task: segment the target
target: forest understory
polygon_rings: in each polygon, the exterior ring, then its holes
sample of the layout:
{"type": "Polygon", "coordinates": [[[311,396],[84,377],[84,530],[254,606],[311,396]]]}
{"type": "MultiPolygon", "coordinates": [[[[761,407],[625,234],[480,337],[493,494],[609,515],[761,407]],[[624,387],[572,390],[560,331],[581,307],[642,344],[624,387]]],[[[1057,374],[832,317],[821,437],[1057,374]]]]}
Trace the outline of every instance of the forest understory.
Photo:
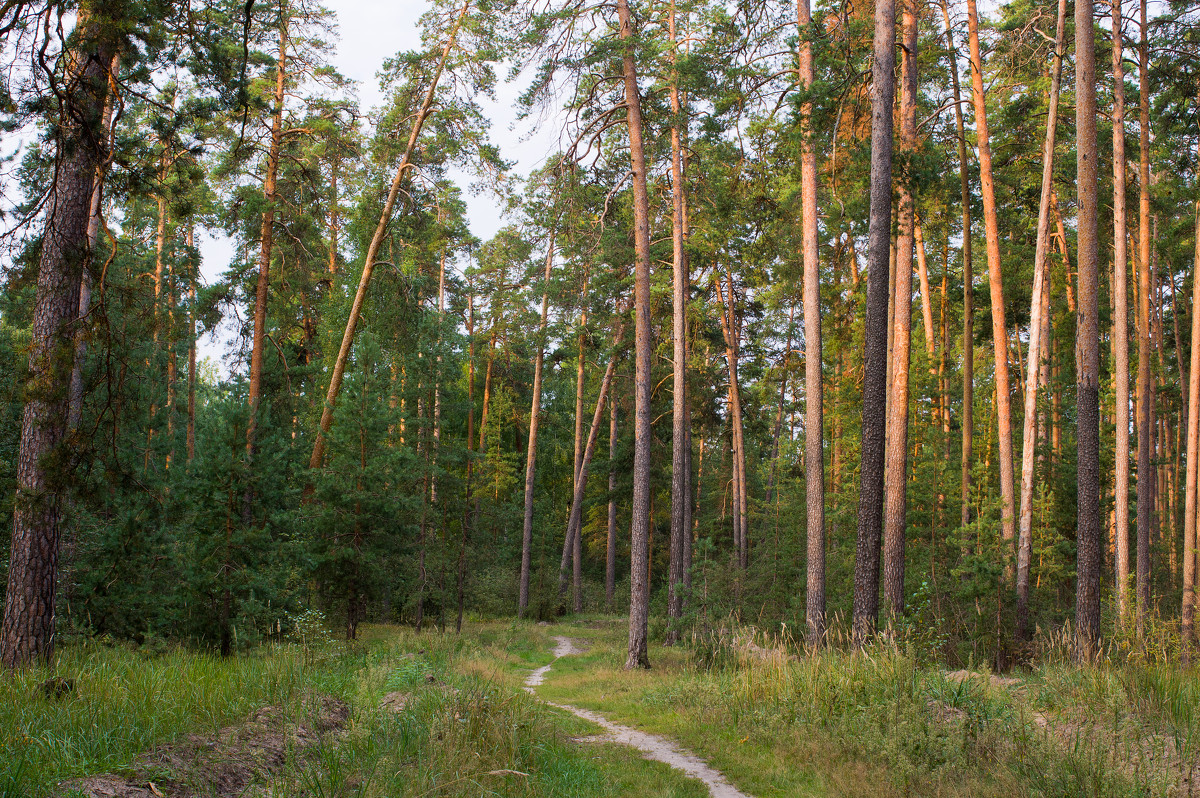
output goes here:
{"type": "Polygon", "coordinates": [[[1200,755],[1200,679],[1191,673],[1147,663],[1081,667],[1073,664],[1069,645],[1031,670],[1003,678],[985,670],[951,671],[922,657],[918,643],[882,642],[860,651],[810,651],[793,639],[741,626],[725,626],[668,647],[652,643],[653,670],[624,670],[625,618],[591,615],[560,623],[468,622],[461,636],[383,625],[364,626],[359,641],[346,644],[312,625],[285,641],[225,660],[177,649],[153,652],[97,643],[66,647],[56,668],[24,672],[0,685],[0,794],[8,798],[240,796],[365,798],[369,796],[705,796],[705,785],[604,736],[602,729],[542,702],[567,703],[667,740],[697,755],[742,793],[754,796],[1187,796],[1200,755]],[[522,689],[534,668],[551,665],[531,696],[522,689]],[[564,637],[576,647],[559,659],[551,652],[564,637]],[[51,675],[70,689],[47,691],[51,675]]]}

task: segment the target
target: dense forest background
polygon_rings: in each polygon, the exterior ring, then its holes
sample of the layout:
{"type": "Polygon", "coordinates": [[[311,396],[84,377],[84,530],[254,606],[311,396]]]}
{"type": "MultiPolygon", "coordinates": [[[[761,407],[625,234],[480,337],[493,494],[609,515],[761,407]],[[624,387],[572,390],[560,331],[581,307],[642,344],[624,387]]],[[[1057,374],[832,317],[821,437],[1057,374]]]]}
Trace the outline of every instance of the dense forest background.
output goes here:
{"type": "MultiPolygon", "coordinates": [[[[872,192],[872,109],[882,70],[871,7],[847,2],[634,4],[433,2],[422,21],[424,46],[382,65],[383,107],[361,108],[352,85],[330,66],[337,19],[314,0],[0,4],[7,70],[0,79],[6,138],[25,142],[5,165],[5,258],[0,286],[0,509],[19,548],[26,504],[54,522],[50,628],[63,637],[185,642],[231,652],[286,633],[302,613],[318,610],[353,638],[364,620],[458,629],[466,614],[549,618],[569,611],[628,611],[646,573],[651,631],[670,637],[729,619],[849,639],[863,555],[864,389],[882,366],[867,350],[869,286],[887,301],[887,471],[883,561],[866,592],[885,590],[882,623],[930,657],[1012,665],[1070,627],[1076,616],[1079,480],[1077,319],[1089,300],[1098,307],[1102,636],[1109,650],[1150,650],[1174,657],[1187,645],[1194,579],[1197,385],[1196,236],[1200,134],[1197,8],[1186,3],[1094,7],[1015,0],[980,18],[974,5],[901,3],[895,154],[883,223],[872,192]],[[491,130],[478,102],[510,73],[523,87],[521,114],[562,126],[568,147],[525,176],[506,163],[509,131],[491,130]],[[86,242],[63,259],[76,304],[46,328],[47,262],[68,169],[88,151],[86,242]],[[1097,282],[1081,281],[1078,88],[1095,92],[1099,181],[1097,282]],[[508,225],[486,242],[470,235],[463,191],[490,192],[508,225]],[[238,252],[218,281],[201,281],[198,239],[208,229],[232,238],[238,252]],[[41,455],[42,482],[18,486],[31,423],[60,430],[41,455]],[[197,355],[198,341],[221,324],[237,329],[237,351],[221,371],[197,355]],[[1079,18],[1094,24],[1094,71],[1079,81],[1079,18]]],[[[17,557],[0,553],[12,607],[17,557]]]]}

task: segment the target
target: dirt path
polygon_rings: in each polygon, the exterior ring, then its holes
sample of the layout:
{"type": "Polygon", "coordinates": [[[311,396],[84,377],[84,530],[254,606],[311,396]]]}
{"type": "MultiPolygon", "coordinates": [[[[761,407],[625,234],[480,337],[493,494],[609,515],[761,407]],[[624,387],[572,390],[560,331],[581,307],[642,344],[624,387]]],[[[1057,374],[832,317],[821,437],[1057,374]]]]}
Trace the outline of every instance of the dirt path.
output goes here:
{"type": "MultiPolygon", "coordinates": [[[[736,788],[719,772],[698,757],[665,738],[611,722],[597,713],[569,705],[545,701],[549,705],[561,709],[600,726],[608,733],[599,740],[615,742],[630,746],[642,752],[647,759],[662,762],[706,784],[713,798],[752,798],[736,788]]],[[[562,636],[555,636],[556,645],[554,651],[555,661],[561,657],[584,652],[574,645],[573,639],[562,636]]],[[[544,683],[545,674],[554,666],[552,662],[532,671],[525,681],[525,690],[535,696],[535,687],[544,683]]]]}

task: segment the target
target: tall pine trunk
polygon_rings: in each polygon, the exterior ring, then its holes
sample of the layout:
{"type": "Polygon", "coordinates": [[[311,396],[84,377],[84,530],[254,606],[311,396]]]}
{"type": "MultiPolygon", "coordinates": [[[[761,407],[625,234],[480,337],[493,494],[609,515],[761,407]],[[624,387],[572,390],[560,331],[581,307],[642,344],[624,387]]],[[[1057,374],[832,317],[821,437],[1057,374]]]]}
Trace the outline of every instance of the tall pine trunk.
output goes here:
{"type": "Polygon", "coordinates": [[[1127,620],[1128,610],[1129,544],[1129,373],[1126,211],[1126,169],[1124,121],[1125,115],[1121,0],[1112,0],[1113,143],[1113,284],[1114,308],[1113,333],[1115,397],[1114,419],[1115,425],[1114,484],[1115,506],[1116,596],[1118,624],[1123,626],[1127,620]]]}
{"type": "Polygon", "coordinates": [[[616,469],[614,464],[617,448],[617,403],[614,399],[609,406],[610,413],[609,426],[609,462],[608,485],[609,498],[608,502],[605,586],[606,608],[611,612],[614,605],[617,537],[617,508],[615,499],[616,481],[616,469]]]}
{"type": "Polygon", "coordinates": [[[62,502],[70,477],[65,468],[67,458],[56,456],[67,432],[68,402],[81,277],[89,255],[87,232],[98,167],[105,161],[104,133],[101,126],[108,89],[108,71],[116,51],[114,32],[121,20],[108,19],[102,3],[86,0],[79,5],[73,44],[62,53],[66,63],[56,136],[55,167],[45,209],[45,230],[39,258],[31,341],[29,345],[27,398],[23,413],[16,473],[17,485],[2,632],[0,636],[0,661],[8,669],[24,668],[53,657],[55,639],[57,564],[63,521],[62,502]]]}
{"type": "Polygon", "coordinates": [[[332,371],[310,461],[310,469],[322,468],[326,443],[325,438],[333,422],[333,416],[358,323],[377,257],[390,223],[393,208],[412,164],[411,160],[416,150],[418,139],[425,122],[434,110],[436,89],[456,40],[459,29],[474,0],[465,1],[448,34],[422,104],[414,115],[405,151],[397,168],[364,258],[363,270],[350,310],[337,356],[332,371]]]}
{"type": "Polygon", "coordinates": [[[892,169],[895,48],[895,17],[894,0],[876,0],[874,20],[870,189],[868,275],[864,343],[862,432],[860,486],[858,506],[853,611],[853,638],[861,646],[874,631],[878,620],[880,556],[883,506],[884,450],[888,331],[886,326],[890,289],[888,277],[892,198],[892,169]]]}
{"type": "Polygon", "coordinates": [[[1014,540],[1015,505],[1009,376],[1008,369],[1008,340],[1005,316],[1002,270],[993,170],[986,110],[986,98],[983,81],[976,0],[968,0],[968,27],[972,82],[972,97],[974,105],[986,242],[994,351],[994,368],[996,389],[998,449],[1001,493],[1001,534],[1005,544],[1005,571],[1010,572],[1010,549],[1014,540]]]}
{"type": "Polygon", "coordinates": [[[1196,604],[1196,556],[1198,540],[1197,523],[1197,501],[1200,452],[1200,201],[1196,205],[1194,236],[1195,242],[1195,256],[1193,268],[1193,284],[1190,368],[1187,398],[1188,415],[1187,424],[1185,492],[1183,543],[1184,548],[1181,634],[1183,659],[1189,661],[1194,653],[1195,639],[1194,620],[1196,604]]]}
{"type": "Polygon", "coordinates": [[[672,233],[672,325],[673,351],[671,531],[668,595],[668,619],[667,644],[673,644],[679,639],[679,623],[682,617],[684,572],[691,565],[686,560],[685,536],[689,534],[686,509],[690,502],[690,476],[687,472],[687,451],[691,445],[688,417],[686,382],[687,359],[686,290],[688,279],[685,246],[685,195],[683,155],[683,129],[686,124],[686,112],[681,101],[678,66],[678,41],[675,2],[670,3],[668,23],[671,46],[670,52],[671,68],[670,102],[673,118],[671,129],[672,233]]]}
{"type": "Polygon", "coordinates": [[[548,244],[544,269],[542,307],[535,358],[528,440],[526,454],[523,533],[518,608],[518,618],[523,618],[527,610],[529,599],[536,462],[537,443],[540,415],[546,328],[548,320],[549,297],[548,291],[554,251],[556,231],[552,230],[548,244]]]}
{"type": "Polygon", "coordinates": [[[1091,661],[1098,653],[1100,629],[1100,597],[1102,545],[1099,414],[1099,324],[1098,190],[1096,77],[1092,7],[1089,3],[1077,3],[1075,16],[1077,101],[1076,106],[1078,211],[1077,380],[1077,551],[1076,640],[1077,656],[1080,661],[1091,661]]]}
{"type": "MultiPolygon", "coordinates": [[[[263,190],[265,200],[260,229],[260,243],[253,323],[248,396],[248,421],[246,435],[246,460],[248,468],[252,467],[256,446],[262,385],[263,361],[266,337],[266,316],[273,244],[276,186],[283,132],[283,119],[289,38],[290,14],[286,0],[281,5],[279,27],[279,43],[275,87],[272,99],[272,123],[263,190]]],[[[244,524],[251,524],[254,502],[253,476],[248,479],[243,495],[242,518],[244,524]]]]}
{"type": "Polygon", "coordinates": [[[1138,424],[1136,592],[1137,596],[1136,618],[1139,639],[1144,635],[1146,618],[1150,608],[1150,540],[1154,500],[1157,489],[1155,468],[1151,461],[1155,445],[1153,415],[1155,399],[1155,388],[1151,374],[1150,285],[1151,238],[1149,196],[1149,122],[1148,37],[1146,0],[1141,0],[1140,9],[1139,82],[1139,227],[1138,242],[1139,324],[1137,393],[1139,415],[1138,424]]]}
{"type": "Polygon", "coordinates": [[[625,668],[649,667],[648,648],[650,501],[651,417],[651,355],[653,347],[650,319],[650,228],[647,167],[643,138],[643,126],[636,65],[633,21],[628,0],[617,0],[623,60],[624,95],[629,140],[633,193],[635,261],[634,297],[635,335],[635,398],[633,488],[631,503],[631,601],[629,619],[628,653],[625,668]]]}
{"type": "MultiPolygon", "coordinates": [[[[805,343],[805,463],[807,552],[806,569],[806,615],[807,637],[810,645],[823,644],[826,627],[825,574],[825,543],[823,426],[822,337],[818,243],[816,157],[812,140],[812,104],[806,97],[800,108],[802,131],[801,147],[802,259],[804,287],[803,316],[805,343]]],[[[799,56],[799,80],[805,92],[810,91],[815,78],[812,48],[811,11],[809,0],[797,0],[797,20],[800,31],[799,56]]]]}
{"type": "Polygon", "coordinates": [[[946,26],[947,47],[951,62],[951,72],[959,158],[962,230],[963,286],[963,308],[962,369],[963,397],[961,413],[962,450],[961,463],[961,526],[965,528],[971,522],[971,471],[973,460],[973,373],[974,351],[973,314],[973,288],[969,173],[965,128],[962,110],[961,93],[957,62],[957,53],[953,40],[952,27],[947,0],[941,0],[941,8],[946,26]]]}
{"type": "MultiPolygon", "coordinates": [[[[905,547],[908,464],[908,433],[909,377],[911,348],[912,284],[914,252],[915,214],[914,182],[910,174],[903,174],[899,184],[898,234],[896,246],[891,384],[886,436],[887,468],[885,478],[884,539],[884,592],[890,614],[896,618],[904,612],[905,547]]],[[[900,149],[908,156],[916,149],[917,20],[912,0],[902,0],[901,95],[899,108],[900,149]]],[[[923,287],[927,294],[927,279],[923,287]]]]}
{"type": "Polygon", "coordinates": [[[1037,429],[1037,397],[1043,352],[1046,348],[1045,327],[1042,316],[1048,310],[1045,300],[1047,296],[1046,256],[1049,240],[1049,214],[1053,167],[1067,0],[1059,0],[1056,30],[1054,61],[1052,68],[1047,126],[1043,148],[1043,166],[1035,249],[1034,270],[1024,402],[1019,529],[1017,557],[1017,612],[1016,635],[1018,640],[1027,640],[1028,626],[1029,578],[1032,549],[1032,524],[1035,456],[1037,429]]]}

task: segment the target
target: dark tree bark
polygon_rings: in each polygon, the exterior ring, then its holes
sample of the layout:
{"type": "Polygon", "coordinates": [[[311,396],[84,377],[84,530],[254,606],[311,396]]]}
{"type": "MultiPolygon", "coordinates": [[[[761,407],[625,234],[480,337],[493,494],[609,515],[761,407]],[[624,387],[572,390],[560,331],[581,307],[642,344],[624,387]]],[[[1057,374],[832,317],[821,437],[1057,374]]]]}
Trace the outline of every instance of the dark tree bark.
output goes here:
{"type": "Polygon", "coordinates": [[[108,18],[112,10],[93,0],[84,0],[79,6],[75,32],[63,55],[66,61],[59,123],[56,128],[56,161],[45,212],[45,226],[39,261],[32,334],[28,359],[29,373],[16,472],[17,489],[2,633],[0,637],[0,661],[8,669],[24,668],[53,657],[55,638],[57,566],[63,521],[63,495],[71,478],[68,462],[59,452],[66,436],[75,329],[78,317],[80,279],[89,255],[87,232],[97,171],[105,159],[104,109],[108,91],[109,70],[116,52],[114,37],[120,21],[108,18]]]}
{"type": "Polygon", "coordinates": [[[1078,449],[1077,492],[1078,509],[1077,532],[1076,652],[1080,661],[1092,661],[1099,651],[1101,562],[1103,526],[1101,517],[1099,411],[1099,314],[1098,196],[1096,76],[1092,8],[1090,3],[1077,3],[1075,17],[1077,102],[1076,107],[1078,212],[1077,379],[1078,449]]]}
{"type": "Polygon", "coordinates": [[[895,17],[894,0],[876,0],[875,11],[872,104],[868,276],[864,352],[861,465],[854,584],[853,635],[856,645],[862,645],[874,632],[878,620],[880,561],[883,504],[884,452],[888,331],[886,326],[890,289],[888,277],[892,197],[892,169],[895,48],[895,17]]]}
{"type": "MultiPolygon", "coordinates": [[[[187,461],[191,462],[195,455],[195,432],[197,369],[197,350],[195,308],[199,266],[199,262],[192,262],[188,277],[189,283],[188,292],[189,302],[188,321],[189,329],[187,421],[186,439],[187,461]]],[[[193,227],[189,224],[186,241],[190,256],[195,250],[193,227]]]]}

